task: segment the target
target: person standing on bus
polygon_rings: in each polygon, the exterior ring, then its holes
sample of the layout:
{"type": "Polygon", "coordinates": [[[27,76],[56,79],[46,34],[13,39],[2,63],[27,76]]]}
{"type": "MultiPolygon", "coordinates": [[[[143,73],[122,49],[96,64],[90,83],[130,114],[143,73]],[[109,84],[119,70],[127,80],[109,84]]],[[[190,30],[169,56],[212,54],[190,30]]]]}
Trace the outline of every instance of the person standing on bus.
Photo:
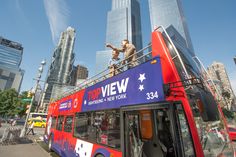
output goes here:
{"type": "Polygon", "coordinates": [[[33,135],[35,134],[34,131],[34,126],[35,122],[33,120],[31,124],[30,123],[29,131],[28,129],[27,136],[31,131],[33,135]]]}
{"type": "Polygon", "coordinates": [[[120,70],[119,67],[119,65],[118,65],[120,61],[120,58],[117,56],[119,56],[119,52],[114,50],[112,52],[112,57],[109,61],[108,68],[109,66],[109,73],[111,77],[118,74],[120,70]]]}
{"type": "Polygon", "coordinates": [[[128,42],[130,41],[126,39],[124,39],[121,44],[122,46],[122,48],[117,48],[113,46],[109,43],[106,44],[106,47],[108,47],[114,50],[119,52],[123,52],[124,54],[124,60],[122,64],[128,64],[128,69],[137,65],[136,49],[134,45],[128,42]]]}

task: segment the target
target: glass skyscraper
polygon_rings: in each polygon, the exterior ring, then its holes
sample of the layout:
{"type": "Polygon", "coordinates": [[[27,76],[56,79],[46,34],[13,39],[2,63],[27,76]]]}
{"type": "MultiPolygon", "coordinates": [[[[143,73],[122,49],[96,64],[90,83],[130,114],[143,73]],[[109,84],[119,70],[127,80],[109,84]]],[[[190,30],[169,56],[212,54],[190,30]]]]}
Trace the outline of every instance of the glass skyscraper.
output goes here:
{"type": "MultiPolygon", "coordinates": [[[[112,7],[111,11],[108,12],[107,21],[106,42],[106,43],[110,43],[115,46],[117,47],[121,47],[121,41],[125,39],[128,39],[131,43],[135,45],[137,50],[140,50],[142,47],[141,23],[140,9],[140,5],[138,0],[112,0],[112,7]]],[[[96,55],[96,73],[100,72],[107,68],[108,62],[111,57],[111,51],[107,49],[108,50],[102,51],[98,51],[96,55]]]]}
{"type": "MultiPolygon", "coordinates": [[[[46,104],[50,101],[54,86],[63,86],[63,87],[71,84],[71,76],[74,60],[75,55],[73,51],[74,47],[75,35],[75,29],[68,27],[66,31],[62,32],[61,36],[60,37],[59,42],[53,53],[51,64],[48,71],[48,75],[46,81],[45,89],[45,93],[42,98],[43,100],[42,102],[46,104]]],[[[44,110],[48,107],[44,105],[44,110]]]]}
{"type": "Polygon", "coordinates": [[[12,41],[9,40],[2,37],[0,37],[0,89],[3,90],[13,88],[17,90],[15,91],[20,91],[21,84],[23,79],[24,72],[20,67],[21,62],[23,53],[23,49],[22,45],[16,42],[12,41]]]}
{"type": "Polygon", "coordinates": [[[148,0],[149,2],[149,9],[150,13],[151,27],[152,31],[157,27],[161,25],[166,29],[170,26],[172,25],[180,34],[185,40],[187,47],[190,51],[191,54],[194,55],[194,51],[191,40],[186,22],[186,20],[184,16],[181,0],[148,0]]]}

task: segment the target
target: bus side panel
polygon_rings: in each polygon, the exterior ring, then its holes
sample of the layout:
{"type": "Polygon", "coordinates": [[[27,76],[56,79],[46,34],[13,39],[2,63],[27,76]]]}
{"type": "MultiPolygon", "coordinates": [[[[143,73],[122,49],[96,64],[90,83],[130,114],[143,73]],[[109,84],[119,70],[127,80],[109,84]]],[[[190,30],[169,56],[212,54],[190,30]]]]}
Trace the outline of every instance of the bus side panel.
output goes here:
{"type": "MultiPolygon", "coordinates": [[[[156,31],[152,33],[152,53],[153,57],[159,55],[161,59],[162,70],[163,74],[163,78],[164,84],[167,84],[171,82],[181,81],[176,68],[169,51],[166,45],[162,35],[160,32],[156,31]]],[[[167,100],[172,101],[178,101],[178,100],[182,101],[184,110],[186,114],[188,122],[191,132],[194,146],[196,155],[199,156],[204,156],[203,153],[199,137],[197,131],[197,130],[193,116],[193,114],[188,101],[187,98],[185,91],[183,87],[174,88],[175,91],[172,92],[177,92],[174,94],[180,95],[178,96],[171,96],[171,92],[169,97],[167,97],[167,100]]]]}
{"type": "Polygon", "coordinates": [[[76,156],[75,149],[76,141],[76,137],[75,139],[71,133],[62,132],[64,138],[63,140],[63,144],[61,145],[62,151],[65,155],[63,156],[71,157],[76,156]]]}
{"type": "Polygon", "coordinates": [[[74,149],[74,153],[70,152],[70,154],[75,154],[77,156],[84,156],[93,157],[99,154],[101,154],[105,157],[122,157],[122,152],[118,151],[119,150],[114,150],[108,147],[107,147],[92,143],[79,139],[76,139],[76,143],[74,149]]]}
{"type": "Polygon", "coordinates": [[[122,152],[117,150],[114,150],[110,148],[95,144],[94,145],[92,152],[92,157],[93,157],[98,154],[103,154],[104,156],[105,157],[122,157],[122,152]]]}
{"type": "Polygon", "coordinates": [[[60,133],[62,132],[55,129],[54,132],[53,137],[52,141],[53,140],[52,144],[53,150],[55,150],[61,157],[61,153],[63,150],[62,146],[63,144],[63,135],[60,133]]]}

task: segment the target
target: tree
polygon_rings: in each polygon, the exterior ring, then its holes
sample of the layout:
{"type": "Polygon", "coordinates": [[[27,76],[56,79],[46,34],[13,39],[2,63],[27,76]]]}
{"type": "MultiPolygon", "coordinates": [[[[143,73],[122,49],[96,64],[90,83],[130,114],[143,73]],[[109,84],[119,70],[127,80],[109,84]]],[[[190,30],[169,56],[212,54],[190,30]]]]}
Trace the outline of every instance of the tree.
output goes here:
{"type": "Polygon", "coordinates": [[[5,116],[13,116],[17,115],[21,117],[26,114],[26,106],[31,102],[23,102],[22,99],[26,99],[27,97],[27,91],[24,91],[19,95],[15,89],[7,89],[9,90],[1,91],[0,92],[0,115],[5,116]]]}
{"type": "Polygon", "coordinates": [[[0,94],[0,115],[7,116],[14,116],[16,114],[15,111],[16,108],[20,103],[18,98],[18,94],[16,90],[14,89],[7,89],[9,90],[2,91],[0,94]]]}
{"type": "Polygon", "coordinates": [[[24,99],[27,98],[28,91],[22,91],[20,95],[20,98],[24,99]]]}
{"type": "Polygon", "coordinates": [[[231,111],[225,108],[222,108],[223,113],[227,119],[233,119],[234,117],[234,113],[231,111]]]}

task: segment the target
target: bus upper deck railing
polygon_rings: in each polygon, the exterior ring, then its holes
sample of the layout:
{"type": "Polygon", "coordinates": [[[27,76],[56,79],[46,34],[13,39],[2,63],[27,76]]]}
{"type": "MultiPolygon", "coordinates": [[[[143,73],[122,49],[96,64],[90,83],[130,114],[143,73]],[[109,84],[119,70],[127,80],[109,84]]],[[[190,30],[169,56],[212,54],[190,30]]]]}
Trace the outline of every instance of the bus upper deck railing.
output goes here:
{"type": "MultiPolygon", "coordinates": [[[[135,62],[136,64],[131,68],[135,67],[144,62],[151,60],[151,52],[147,51],[149,52],[143,53],[147,50],[152,46],[150,43],[149,45],[140,50],[126,58],[122,60],[116,64],[117,68],[115,69],[120,71],[118,72],[121,73],[127,71],[128,69],[127,67],[131,64],[135,62]],[[133,57],[136,56],[135,59],[129,62],[125,63],[125,62],[129,60],[129,58],[133,57]]],[[[111,77],[110,74],[111,73],[109,67],[108,67],[94,76],[93,76],[87,80],[86,80],[77,86],[73,90],[69,90],[63,93],[53,101],[56,101],[62,98],[63,97],[68,96],[76,92],[93,85],[106,79],[110,77],[111,77]]],[[[51,101],[52,103],[52,100],[51,101]]]]}

